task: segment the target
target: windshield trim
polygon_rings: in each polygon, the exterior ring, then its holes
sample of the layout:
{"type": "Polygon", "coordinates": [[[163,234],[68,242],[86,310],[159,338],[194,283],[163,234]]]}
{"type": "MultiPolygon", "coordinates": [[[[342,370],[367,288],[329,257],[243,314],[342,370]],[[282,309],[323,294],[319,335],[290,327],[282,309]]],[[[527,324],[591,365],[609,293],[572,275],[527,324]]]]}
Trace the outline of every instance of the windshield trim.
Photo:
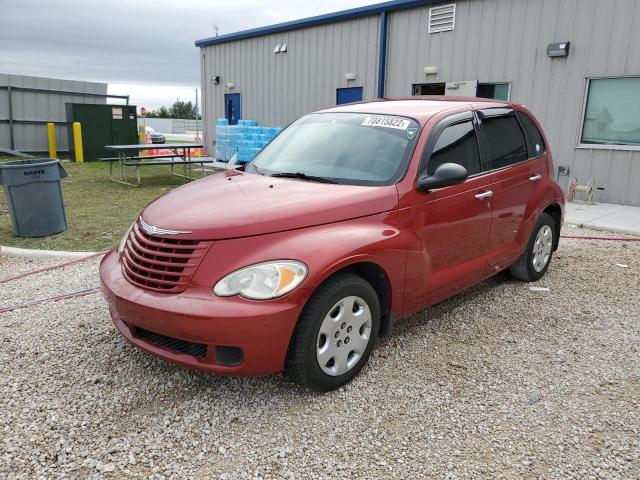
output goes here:
{"type": "MultiPolygon", "coordinates": [[[[401,160],[400,166],[393,177],[386,181],[382,181],[362,180],[327,177],[329,179],[335,181],[335,185],[374,186],[385,186],[396,185],[405,178],[423,131],[423,126],[418,119],[407,115],[394,114],[390,113],[349,111],[326,111],[312,112],[302,116],[291,122],[281,131],[279,135],[292,125],[302,118],[311,115],[343,114],[354,114],[369,115],[388,116],[408,119],[416,122],[418,129],[413,140],[413,146],[406,150],[401,160]]],[[[263,167],[258,167],[253,165],[259,154],[244,166],[246,172],[266,176],[271,176],[271,173],[278,173],[263,167]],[[246,170],[251,165],[251,171],[246,170]],[[265,173],[258,173],[258,169],[259,171],[265,173]]],[[[267,147],[276,137],[273,138],[263,149],[267,147]]]]}

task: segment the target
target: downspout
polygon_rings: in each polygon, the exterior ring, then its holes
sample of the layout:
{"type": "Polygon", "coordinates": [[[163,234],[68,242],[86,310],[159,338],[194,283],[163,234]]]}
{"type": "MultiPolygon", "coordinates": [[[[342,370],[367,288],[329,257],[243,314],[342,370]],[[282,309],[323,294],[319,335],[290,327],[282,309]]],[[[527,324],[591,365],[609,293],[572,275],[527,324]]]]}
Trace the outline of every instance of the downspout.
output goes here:
{"type": "Polygon", "coordinates": [[[385,84],[386,62],[387,40],[387,12],[383,10],[380,14],[380,32],[379,47],[378,70],[378,79],[377,86],[378,84],[377,98],[384,98],[385,94],[385,84]]]}

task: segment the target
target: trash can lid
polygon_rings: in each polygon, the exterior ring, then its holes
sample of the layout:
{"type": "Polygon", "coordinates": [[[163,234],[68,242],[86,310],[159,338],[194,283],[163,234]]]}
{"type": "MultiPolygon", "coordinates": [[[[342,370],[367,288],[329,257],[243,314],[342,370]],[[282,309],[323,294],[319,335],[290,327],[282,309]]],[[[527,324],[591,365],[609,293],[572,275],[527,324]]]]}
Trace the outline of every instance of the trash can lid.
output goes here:
{"type": "Polygon", "coordinates": [[[27,167],[46,166],[56,164],[60,164],[60,160],[56,159],[44,158],[40,159],[14,160],[6,162],[0,162],[0,168],[20,168],[27,167]]]}
{"type": "Polygon", "coordinates": [[[6,186],[11,185],[20,185],[37,181],[56,181],[67,176],[67,173],[58,159],[30,159],[28,160],[18,160],[0,163],[0,185],[6,186]]]}

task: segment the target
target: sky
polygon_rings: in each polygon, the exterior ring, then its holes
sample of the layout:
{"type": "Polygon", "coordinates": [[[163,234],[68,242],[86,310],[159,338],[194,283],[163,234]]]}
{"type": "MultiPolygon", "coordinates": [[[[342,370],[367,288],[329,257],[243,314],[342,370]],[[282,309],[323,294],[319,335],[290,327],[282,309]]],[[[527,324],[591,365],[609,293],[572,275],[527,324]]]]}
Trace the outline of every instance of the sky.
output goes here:
{"type": "Polygon", "coordinates": [[[152,110],[164,105],[170,106],[176,99],[195,101],[195,88],[200,88],[198,49],[194,45],[195,40],[215,35],[215,24],[220,35],[374,3],[380,0],[234,0],[228,1],[214,0],[0,0],[0,73],[7,73],[109,83],[109,94],[130,94],[132,103],[152,110]]]}

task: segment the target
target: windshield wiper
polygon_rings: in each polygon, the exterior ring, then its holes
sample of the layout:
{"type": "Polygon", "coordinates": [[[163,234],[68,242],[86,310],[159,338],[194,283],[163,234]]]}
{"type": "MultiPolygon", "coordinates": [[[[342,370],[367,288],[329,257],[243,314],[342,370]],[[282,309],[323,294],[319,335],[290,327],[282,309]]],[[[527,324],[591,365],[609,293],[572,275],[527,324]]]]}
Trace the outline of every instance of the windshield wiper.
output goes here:
{"type": "Polygon", "coordinates": [[[301,172],[278,172],[271,174],[272,177],[287,178],[292,178],[321,183],[337,184],[338,182],[328,178],[319,176],[308,175],[301,172]]]}

